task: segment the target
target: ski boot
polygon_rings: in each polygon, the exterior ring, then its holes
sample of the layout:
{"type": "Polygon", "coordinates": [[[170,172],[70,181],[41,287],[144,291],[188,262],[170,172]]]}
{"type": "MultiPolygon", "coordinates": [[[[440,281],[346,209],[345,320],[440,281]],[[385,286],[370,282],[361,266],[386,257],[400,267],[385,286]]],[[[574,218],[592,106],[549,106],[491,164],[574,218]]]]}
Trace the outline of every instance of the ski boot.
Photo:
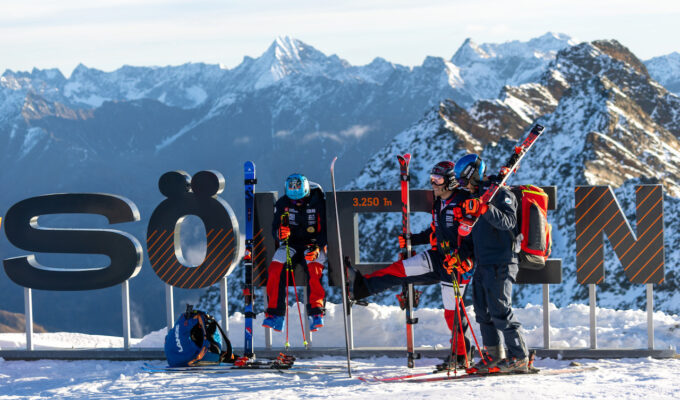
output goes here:
{"type": "Polygon", "coordinates": [[[317,314],[315,315],[311,315],[309,316],[311,320],[310,327],[310,331],[315,332],[320,328],[322,328],[324,325],[323,315],[321,314],[317,314]]]}
{"type": "Polygon", "coordinates": [[[264,320],[262,324],[263,327],[270,328],[278,332],[281,332],[283,328],[284,321],[284,317],[275,315],[266,314],[266,318],[264,320]]]}
{"type": "MultiPolygon", "coordinates": [[[[403,292],[396,295],[396,296],[399,302],[399,305],[402,310],[405,310],[407,305],[407,292],[403,292]]],[[[416,308],[418,307],[420,298],[422,291],[420,290],[415,290],[414,293],[414,302],[413,307],[416,308]]]]}
{"type": "Polygon", "coordinates": [[[461,355],[455,356],[455,362],[453,361],[454,357],[452,354],[442,363],[436,365],[436,371],[444,371],[459,370],[463,371],[469,369],[469,359],[466,360],[465,356],[461,355]]]}
{"type": "Polygon", "coordinates": [[[534,372],[538,372],[538,370],[532,366],[535,358],[535,351],[531,350],[528,356],[522,357],[520,358],[514,357],[502,360],[497,366],[500,373],[510,373],[517,374],[534,372]]]}
{"type": "Polygon", "coordinates": [[[483,353],[483,358],[471,367],[466,369],[467,374],[485,374],[496,373],[500,371],[498,365],[501,361],[501,346],[487,346],[483,353]]]}
{"type": "Polygon", "coordinates": [[[370,296],[370,292],[366,284],[366,281],[362,274],[352,266],[347,258],[345,261],[347,280],[346,282],[347,286],[348,303],[350,307],[355,304],[363,306],[367,306],[369,304],[363,298],[370,296]]]}

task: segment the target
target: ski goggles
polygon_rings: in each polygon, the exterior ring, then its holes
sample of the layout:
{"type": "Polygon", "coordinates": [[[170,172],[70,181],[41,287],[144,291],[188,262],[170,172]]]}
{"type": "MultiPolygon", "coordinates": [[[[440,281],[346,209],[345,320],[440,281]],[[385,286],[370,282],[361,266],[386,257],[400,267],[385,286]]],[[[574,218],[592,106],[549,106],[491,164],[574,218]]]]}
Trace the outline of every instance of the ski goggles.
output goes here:
{"type": "Polygon", "coordinates": [[[444,176],[439,175],[435,174],[431,174],[433,175],[430,175],[430,183],[433,185],[441,186],[442,185],[445,183],[445,179],[444,176]]]}
{"type": "Polygon", "coordinates": [[[292,190],[296,190],[301,188],[302,184],[301,180],[299,179],[294,178],[292,179],[288,179],[287,184],[287,188],[292,190]]]}

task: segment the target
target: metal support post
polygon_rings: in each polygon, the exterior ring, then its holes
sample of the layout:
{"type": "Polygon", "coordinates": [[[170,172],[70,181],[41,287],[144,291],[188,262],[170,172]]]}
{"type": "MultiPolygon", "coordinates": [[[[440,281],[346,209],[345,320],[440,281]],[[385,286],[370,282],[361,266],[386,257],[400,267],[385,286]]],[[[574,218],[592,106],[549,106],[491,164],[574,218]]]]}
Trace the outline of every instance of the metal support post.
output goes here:
{"type": "Polygon", "coordinates": [[[647,284],[646,292],[647,302],[647,311],[648,333],[648,350],[654,350],[654,325],[653,310],[654,306],[653,293],[653,284],[647,284]]]}
{"type": "Polygon", "coordinates": [[[130,321],[130,309],[129,286],[129,280],[126,280],[121,284],[122,288],[122,305],[123,327],[123,331],[124,349],[127,350],[130,348],[130,340],[131,336],[130,321]]]}
{"type": "Polygon", "coordinates": [[[544,349],[550,349],[550,315],[549,292],[549,284],[543,284],[543,333],[544,349]]]}
{"type": "Polygon", "coordinates": [[[32,300],[32,289],[28,288],[24,288],[24,301],[25,313],[26,335],[26,350],[30,351],[34,349],[33,342],[33,323],[32,300]]]}
{"type": "Polygon", "coordinates": [[[596,284],[589,284],[589,292],[590,314],[590,349],[597,349],[597,332],[596,309],[596,284]]]}
{"type": "Polygon", "coordinates": [[[349,346],[352,351],[354,349],[353,330],[353,319],[351,309],[351,307],[348,308],[347,323],[348,321],[349,345],[349,346]]]}
{"type": "Polygon", "coordinates": [[[165,284],[165,288],[166,310],[166,319],[168,331],[172,330],[175,321],[174,314],[174,309],[173,288],[171,285],[165,284]]]}
{"type": "MultiPolygon", "coordinates": [[[[264,328],[265,342],[265,347],[268,351],[272,349],[272,330],[269,328],[264,328]]],[[[263,309],[267,310],[268,304],[268,298],[266,290],[266,287],[262,287],[263,294],[262,299],[264,299],[264,305],[263,309]]]]}
{"type": "Polygon", "coordinates": [[[229,324],[228,317],[229,313],[228,306],[228,287],[227,276],[224,276],[220,281],[220,298],[221,310],[222,326],[224,330],[229,338],[229,324]]]}

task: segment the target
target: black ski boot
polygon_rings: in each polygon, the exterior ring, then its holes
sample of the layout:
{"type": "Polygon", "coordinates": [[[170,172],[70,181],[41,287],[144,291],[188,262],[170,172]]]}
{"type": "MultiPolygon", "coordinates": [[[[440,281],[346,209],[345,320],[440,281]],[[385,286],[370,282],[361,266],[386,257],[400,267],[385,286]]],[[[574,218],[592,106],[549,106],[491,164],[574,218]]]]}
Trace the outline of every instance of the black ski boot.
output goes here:
{"type": "Polygon", "coordinates": [[[443,363],[437,365],[436,367],[438,371],[445,371],[457,369],[468,371],[466,370],[470,368],[475,350],[472,346],[468,351],[467,357],[461,354],[457,355],[452,354],[445,359],[443,363]],[[455,363],[453,362],[454,356],[456,361],[455,363]]]}
{"type": "MultiPolygon", "coordinates": [[[[404,291],[402,291],[402,292],[396,295],[401,310],[405,310],[407,306],[407,300],[408,294],[404,291]]],[[[412,307],[417,308],[419,304],[419,302],[422,292],[421,290],[415,290],[414,293],[414,303],[412,307]]]]}
{"type": "Polygon", "coordinates": [[[369,296],[371,294],[366,284],[366,280],[360,272],[354,268],[350,262],[346,260],[347,281],[348,289],[348,295],[350,304],[367,305],[368,303],[362,299],[369,296]]]}
{"type": "Polygon", "coordinates": [[[504,373],[522,373],[539,372],[533,365],[535,357],[535,350],[530,351],[528,356],[522,357],[514,357],[502,360],[497,366],[499,368],[499,372],[504,373]]]}
{"type": "Polygon", "coordinates": [[[520,358],[514,357],[507,359],[503,360],[497,364],[498,372],[503,373],[527,373],[529,372],[528,368],[529,360],[527,356],[520,358]]]}

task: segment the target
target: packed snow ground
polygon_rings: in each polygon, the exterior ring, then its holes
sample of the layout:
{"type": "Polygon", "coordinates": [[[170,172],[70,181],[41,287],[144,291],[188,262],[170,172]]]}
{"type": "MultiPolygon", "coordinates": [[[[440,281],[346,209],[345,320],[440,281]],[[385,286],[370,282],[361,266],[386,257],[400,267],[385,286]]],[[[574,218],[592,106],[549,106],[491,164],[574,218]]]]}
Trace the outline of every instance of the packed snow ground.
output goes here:
{"type": "MultiPolygon", "coordinates": [[[[368,384],[357,380],[356,376],[389,376],[409,373],[403,358],[352,359],[353,379],[345,373],[319,374],[238,371],[226,374],[150,374],[141,370],[142,362],[80,361],[0,361],[0,399],[77,398],[100,399],[210,399],[214,398],[265,399],[323,398],[336,399],[361,397],[374,399],[443,398],[456,390],[460,394],[488,399],[526,398],[530,396],[550,397],[554,399],[581,398],[639,399],[643,394],[647,398],[680,398],[680,359],[665,359],[577,360],[587,366],[596,366],[597,370],[573,374],[550,376],[507,376],[473,380],[424,383],[386,383],[368,384]]],[[[356,347],[377,346],[403,346],[403,312],[395,307],[372,304],[368,307],[354,307],[355,343],[356,347]]],[[[645,311],[598,309],[598,343],[600,348],[647,348],[646,315],[645,311]]],[[[561,309],[551,308],[551,347],[587,347],[589,343],[589,308],[584,305],[571,305],[561,309]]],[[[56,348],[121,347],[122,338],[68,333],[35,334],[35,349],[56,348]]],[[[441,309],[419,309],[417,313],[416,338],[417,346],[445,346],[449,339],[441,309]]],[[[325,327],[313,335],[313,347],[344,346],[340,307],[329,304],[325,327]]],[[[675,348],[680,341],[680,317],[657,312],[655,316],[655,348],[675,348]]],[[[529,305],[516,311],[531,347],[542,347],[542,311],[540,306],[529,305]]],[[[236,313],[229,321],[232,340],[238,350],[242,345],[243,315],[236,313]]],[[[162,347],[165,329],[133,341],[133,347],[162,347]]],[[[0,334],[0,349],[18,349],[24,346],[24,334],[0,334]]],[[[337,356],[310,360],[297,360],[296,365],[325,365],[346,366],[346,360],[337,356]]],[[[299,346],[301,338],[296,308],[291,308],[291,345],[299,346]]],[[[535,365],[546,370],[567,367],[571,361],[540,359],[535,365]]],[[[431,370],[439,360],[428,358],[416,361],[418,372],[431,370]]],[[[284,334],[274,334],[274,346],[283,346],[284,334]]],[[[256,346],[264,345],[262,330],[256,329],[256,346]]],[[[164,365],[163,361],[152,361],[154,365],[164,365]]],[[[473,310],[468,308],[469,317],[474,318],[473,310]]]]}

